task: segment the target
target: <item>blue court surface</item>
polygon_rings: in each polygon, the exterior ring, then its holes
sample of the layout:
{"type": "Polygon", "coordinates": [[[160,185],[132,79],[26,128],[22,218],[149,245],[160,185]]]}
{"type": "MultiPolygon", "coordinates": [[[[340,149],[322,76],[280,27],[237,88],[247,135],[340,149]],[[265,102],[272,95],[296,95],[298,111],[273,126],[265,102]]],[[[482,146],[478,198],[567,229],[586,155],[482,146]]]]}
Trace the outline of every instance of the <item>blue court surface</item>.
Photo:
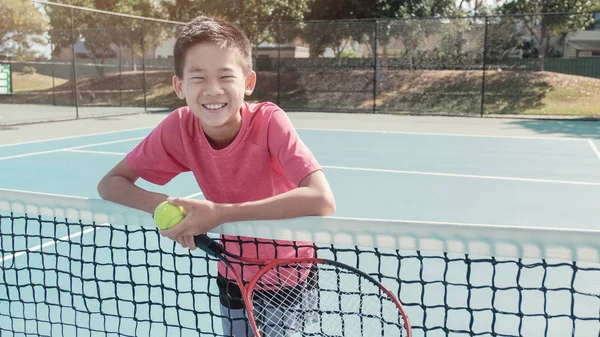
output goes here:
{"type": "MultiPolygon", "coordinates": [[[[349,130],[320,127],[319,118],[308,122],[301,118],[296,124],[303,125],[312,124],[317,127],[297,127],[302,140],[308,145],[325,170],[335,194],[338,207],[336,215],[346,217],[413,220],[563,228],[599,228],[600,172],[600,122],[582,123],[584,138],[570,136],[558,137],[546,136],[543,129],[534,136],[502,136],[502,130],[516,125],[503,124],[493,136],[481,126],[482,134],[460,133],[460,128],[468,130],[470,119],[450,118],[450,123],[456,123],[453,133],[432,133],[427,131],[425,121],[412,122],[415,128],[425,132],[394,131],[390,130],[368,131],[369,125],[349,130]]],[[[151,127],[89,136],[0,145],[1,188],[97,198],[96,185],[102,176],[149,133],[151,127]]],[[[164,187],[141,182],[143,187],[177,196],[186,196],[201,192],[190,173],[181,175],[164,187]]],[[[49,123],[46,128],[56,128],[59,124],[49,123]]],[[[376,124],[381,129],[387,125],[376,124]]],[[[397,123],[404,123],[400,116],[397,123]]],[[[550,125],[556,121],[544,121],[550,125]]]]}
{"type": "MultiPolygon", "coordinates": [[[[600,230],[600,122],[523,121],[519,120],[496,121],[454,118],[371,117],[347,115],[290,114],[299,134],[323,167],[335,194],[338,217],[537,227],[600,230]]],[[[5,138],[0,146],[0,188],[94,198],[98,198],[96,187],[98,180],[151,131],[151,126],[76,136],[53,137],[10,144],[5,138]]],[[[164,187],[140,181],[142,187],[174,196],[203,197],[190,172],[179,176],[164,187]]],[[[580,292],[593,295],[579,300],[577,305],[595,313],[600,313],[600,272],[596,268],[577,284],[580,292]]],[[[507,297],[497,296],[493,305],[509,312],[514,305],[524,312],[548,312],[547,308],[539,307],[539,297],[518,306],[507,297]]],[[[451,329],[476,331],[489,323],[489,318],[480,317],[472,323],[472,316],[455,315],[451,329]]],[[[534,317],[526,328],[518,331],[521,321],[505,321],[508,336],[519,331],[529,332],[533,336],[544,335],[534,317]]],[[[100,228],[94,236],[96,243],[105,241],[106,246],[114,245],[115,240],[123,240],[120,245],[135,245],[136,239],[143,240],[143,235],[134,233],[129,240],[102,237],[100,228]]],[[[445,315],[431,311],[426,321],[416,307],[409,310],[418,326],[439,323],[436,319],[445,315]]],[[[411,303],[432,300],[440,293],[435,289],[421,297],[407,286],[404,300],[411,303]]],[[[548,276],[558,289],[568,288],[572,280],[558,268],[548,276]]],[[[586,331],[600,332],[600,323],[586,320],[579,323],[577,336],[585,336],[586,331]]],[[[443,260],[438,267],[433,261],[420,277],[444,278],[438,270],[444,266],[443,260]]],[[[571,335],[572,325],[551,325],[549,336],[571,335]]],[[[125,265],[134,262],[114,256],[105,263],[118,263],[112,271],[128,270],[125,265]]],[[[492,281],[482,272],[480,280],[474,268],[474,283],[488,284],[492,281]]],[[[557,296],[558,308],[569,306],[570,297],[557,296]]],[[[448,295],[447,302],[463,301],[459,291],[448,295]]],[[[71,252],[68,244],[64,244],[64,253],[84,256],[85,252],[71,252]]],[[[60,228],[57,236],[69,235],[69,228],[60,228]]],[[[23,240],[17,251],[33,245],[23,240]]],[[[449,269],[449,275],[460,275],[465,271],[449,269]]],[[[531,284],[536,284],[540,276],[533,273],[531,284]]],[[[162,238],[160,242],[145,242],[151,246],[165,244],[162,238]]],[[[110,316],[103,328],[112,329],[110,316]]],[[[184,301],[179,304],[184,308],[194,306],[184,301]]],[[[62,125],[51,123],[46,126],[53,129],[62,125]]],[[[174,284],[176,280],[160,280],[166,284],[174,284]]],[[[28,264],[42,263],[32,257],[28,264]]],[[[58,259],[43,264],[63,263],[58,259]]],[[[168,265],[186,262],[165,261],[168,265]]],[[[192,266],[184,265],[182,270],[191,270],[192,266]]],[[[216,322],[210,329],[220,330],[216,322]]],[[[78,240],[87,240],[85,232],[78,240]]],[[[10,256],[18,264],[19,256],[10,256]]],[[[67,314],[63,320],[75,320],[67,314]]],[[[501,288],[504,280],[495,285],[501,288]]],[[[585,317],[587,313],[575,312],[585,317]]]]}

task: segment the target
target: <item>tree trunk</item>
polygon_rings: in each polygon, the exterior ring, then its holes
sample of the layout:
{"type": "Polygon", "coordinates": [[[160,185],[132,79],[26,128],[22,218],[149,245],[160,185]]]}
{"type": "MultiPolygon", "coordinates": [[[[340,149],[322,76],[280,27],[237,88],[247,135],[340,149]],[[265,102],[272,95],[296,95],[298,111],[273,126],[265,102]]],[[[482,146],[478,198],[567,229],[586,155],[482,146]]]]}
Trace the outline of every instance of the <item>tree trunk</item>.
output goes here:
{"type": "Polygon", "coordinates": [[[137,71],[137,66],[136,61],[137,61],[135,48],[133,46],[131,47],[132,53],[132,60],[133,70],[134,72],[137,71]]]}
{"type": "Polygon", "coordinates": [[[544,0],[543,3],[541,12],[542,12],[540,27],[541,31],[540,48],[539,52],[540,64],[540,70],[545,72],[545,60],[548,48],[548,27],[547,16],[545,15],[548,11],[548,0],[544,0]]]}
{"type": "Polygon", "coordinates": [[[539,53],[540,63],[540,67],[541,71],[545,71],[545,65],[546,55],[548,51],[549,38],[549,34],[547,25],[546,21],[546,17],[542,17],[541,24],[541,31],[540,48],[539,53]]]}

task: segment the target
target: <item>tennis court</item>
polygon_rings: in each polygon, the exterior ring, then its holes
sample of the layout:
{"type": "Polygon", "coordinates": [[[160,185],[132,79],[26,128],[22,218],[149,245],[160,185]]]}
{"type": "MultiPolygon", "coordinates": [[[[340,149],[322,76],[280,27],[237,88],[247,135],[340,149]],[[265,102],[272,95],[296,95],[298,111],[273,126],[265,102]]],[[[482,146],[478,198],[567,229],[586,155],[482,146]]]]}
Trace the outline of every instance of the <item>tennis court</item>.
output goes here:
{"type": "MultiPolygon", "coordinates": [[[[299,133],[324,168],[336,196],[337,212],[330,218],[225,225],[221,232],[263,237],[308,237],[320,244],[320,255],[350,263],[379,276],[405,304],[415,336],[596,336],[600,334],[600,127],[599,121],[495,119],[311,113],[289,113],[299,133]]],[[[97,200],[96,185],[100,178],[144,137],[164,115],[150,114],[10,127],[0,131],[0,211],[0,244],[3,274],[0,284],[0,331],[2,336],[40,335],[183,336],[192,335],[221,336],[214,280],[216,264],[199,251],[188,252],[156,234],[150,217],[97,200]],[[129,213],[129,217],[108,218],[126,226],[90,224],[96,214],[129,213]],[[41,213],[43,221],[34,219],[41,213]]],[[[175,196],[203,197],[191,174],[182,174],[164,187],[141,182],[141,186],[175,196]]]]}

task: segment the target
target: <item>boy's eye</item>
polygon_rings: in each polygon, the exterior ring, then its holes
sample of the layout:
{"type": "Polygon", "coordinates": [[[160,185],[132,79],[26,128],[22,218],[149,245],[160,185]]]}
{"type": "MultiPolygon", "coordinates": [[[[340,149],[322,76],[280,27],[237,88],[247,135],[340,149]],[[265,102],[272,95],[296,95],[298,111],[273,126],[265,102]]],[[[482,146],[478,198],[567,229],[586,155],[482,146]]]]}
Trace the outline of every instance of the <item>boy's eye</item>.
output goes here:
{"type": "Polygon", "coordinates": [[[223,76],[220,78],[225,79],[230,79],[235,77],[233,76],[227,75],[229,76],[223,76]]]}
{"type": "Polygon", "coordinates": [[[195,80],[204,80],[204,77],[199,77],[195,76],[197,77],[193,77],[190,79],[195,80]]]}

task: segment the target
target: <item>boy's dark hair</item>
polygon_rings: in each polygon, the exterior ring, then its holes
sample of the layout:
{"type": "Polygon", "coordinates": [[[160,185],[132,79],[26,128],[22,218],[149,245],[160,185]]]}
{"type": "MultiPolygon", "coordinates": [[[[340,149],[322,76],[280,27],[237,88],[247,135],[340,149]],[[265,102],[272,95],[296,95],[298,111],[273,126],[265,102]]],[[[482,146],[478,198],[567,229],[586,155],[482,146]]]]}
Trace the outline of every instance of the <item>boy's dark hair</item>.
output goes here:
{"type": "Polygon", "coordinates": [[[252,71],[251,45],[244,32],[234,25],[228,22],[209,16],[198,16],[184,26],[177,39],[174,48],[174,54],[175,74],[179,79],[183,78],[183,74],[184,62],[187,51],[192,47],[201,43],[210,43],[216,45],[221,48],[238,52],[243,71],[246,76],[252,71]]]}

